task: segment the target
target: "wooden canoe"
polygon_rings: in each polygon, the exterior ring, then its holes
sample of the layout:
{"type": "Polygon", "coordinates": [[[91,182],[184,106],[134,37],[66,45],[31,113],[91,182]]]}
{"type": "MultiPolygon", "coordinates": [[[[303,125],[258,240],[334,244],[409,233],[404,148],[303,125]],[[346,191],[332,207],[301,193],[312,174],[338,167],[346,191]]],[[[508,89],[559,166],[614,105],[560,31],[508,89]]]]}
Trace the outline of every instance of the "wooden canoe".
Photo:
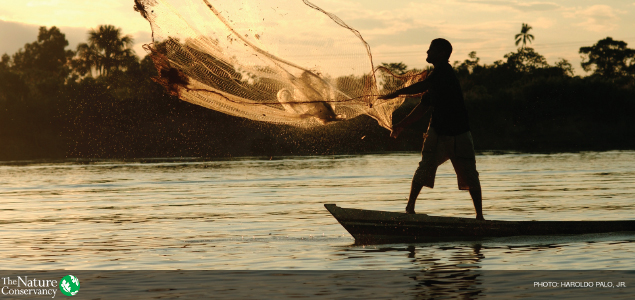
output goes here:
{"type": "Polygon", "coordinates": [[[355,239],[357,243],[376,243],[392,241],[422,241],[490,237],[584,234],[618,232],[635,232],[635,220],[615,221],[499,221],[491,220],[481,221],[470,218],[429,216],[424,214],[410,214],[395,212],[342,208],[334,204],[324,204],[325,207],[335,218],[355,239]]]}

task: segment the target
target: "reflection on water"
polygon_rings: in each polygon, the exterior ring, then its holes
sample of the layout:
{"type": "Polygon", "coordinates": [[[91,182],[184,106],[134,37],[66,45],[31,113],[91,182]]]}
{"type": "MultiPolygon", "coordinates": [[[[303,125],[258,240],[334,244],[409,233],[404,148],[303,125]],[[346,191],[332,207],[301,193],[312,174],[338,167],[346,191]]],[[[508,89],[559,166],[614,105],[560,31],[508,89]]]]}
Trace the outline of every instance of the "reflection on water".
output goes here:
{"type": "MultiPolygon", "coordinates": [[[[627,269],[635,263],[633,236],[626,234],[589,235],[562,237],[487,239],[479,241],[457,241],[450,243],[385,245],[355,245],[353,240],[323,207],[323,203],[335,203],[343,207],[399,211],[404,210],[411,177],[419,159],[418,154],[399,153],[355,156],[292,157],[276,160],[245,159],[217,161],[154,159],[140,161],[8,162],[0,164],[0,202],[2,233],[0,237],[0,250],[5,268],[51,269],[56,268],[103,269],[309,269],[317,270],[386,269],[444,271],[532,269],[627,269]]],[[[488,219],[516,220],[633,220],[635,187],[635,151],[581,153],[480,155],[477,160],[484,193],[484,210],[488,219]]],[[[440,167],[435,188],[424,190],[417,205],[418,212],[446,216],[474,217],[473,208],[468,193],[456,190],[456,177],[449,163],[440,167]]]]}

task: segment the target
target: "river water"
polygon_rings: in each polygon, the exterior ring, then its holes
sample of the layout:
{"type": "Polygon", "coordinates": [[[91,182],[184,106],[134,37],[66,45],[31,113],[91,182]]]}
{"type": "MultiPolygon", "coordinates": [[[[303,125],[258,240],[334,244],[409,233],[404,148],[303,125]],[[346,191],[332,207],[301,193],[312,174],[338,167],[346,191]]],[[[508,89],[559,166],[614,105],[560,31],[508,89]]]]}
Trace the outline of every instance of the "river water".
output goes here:
{"type": "MultiPolygon", "coordinates": [[[[374,245],[355,245],[352,238],[323,207],[326,202],[345,207],[397,211],[404,211],[411,178],[419,159],[417,153],[390,153],[384,154],[347,156],[288,157],[270,160],[247,158],[218,161],[202,161],[195,159],[148,159],[137,161],[108,161],[0,162],[0,201],[1,219],[0,251],[3,269],[102,269],[119,270],[170,269],[260,270],[454,270],[467,269],[490,270],[632,270],[635,265],[635,235],[629,234],[494,238],[471,241],[374,245]]],[[[635,220],[635,151],[613,151],[553,154],[483,153],[476,157],[484,195],[485,218],[506,220],[635,220]]],[[[424,189],[417,204],[417,212],[440,216],[474,217],[473,206],[467,192],[457,190],[455,174],[449,162],[439,167],[435,189],[424,189]]]]}

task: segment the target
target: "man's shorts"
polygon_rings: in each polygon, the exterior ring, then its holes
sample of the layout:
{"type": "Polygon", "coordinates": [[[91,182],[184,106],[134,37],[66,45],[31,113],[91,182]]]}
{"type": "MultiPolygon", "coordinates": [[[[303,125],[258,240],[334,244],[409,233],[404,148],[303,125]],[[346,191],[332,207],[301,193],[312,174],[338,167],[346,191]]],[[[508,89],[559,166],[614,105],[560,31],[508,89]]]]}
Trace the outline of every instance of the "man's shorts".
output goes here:
{"type": "Polygon", "coordinates": [[[459,190],[480,189],[480,185],[479,174],[476,169],[475,155],[472,137],[470,131],[456,136],[451,136],[437,135],[433,128],[430,127],[424,142],[422,153],[422,159],[415,173],[413,180],[427,187],[433,188],[438,166],[450,159],[457,175],[458,183],[459,190]]]}

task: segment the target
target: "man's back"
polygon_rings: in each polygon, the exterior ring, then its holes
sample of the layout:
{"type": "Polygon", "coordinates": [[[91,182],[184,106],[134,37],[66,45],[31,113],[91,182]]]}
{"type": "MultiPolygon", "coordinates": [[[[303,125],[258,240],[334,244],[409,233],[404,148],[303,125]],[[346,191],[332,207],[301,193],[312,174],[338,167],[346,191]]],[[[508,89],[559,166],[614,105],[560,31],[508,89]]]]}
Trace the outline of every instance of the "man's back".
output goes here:
{"type": "Polygon", "coordinates": [[[467,110],[465,106],[462,90],[459,81],[450,65],[446,63],[436,66],[427,80],[431,81],[431,87],[429,91],[430,104],[434,109],[432,116],[431,125],[439,135],[447,135],[454,136],[470,131],[467,110]]]}

